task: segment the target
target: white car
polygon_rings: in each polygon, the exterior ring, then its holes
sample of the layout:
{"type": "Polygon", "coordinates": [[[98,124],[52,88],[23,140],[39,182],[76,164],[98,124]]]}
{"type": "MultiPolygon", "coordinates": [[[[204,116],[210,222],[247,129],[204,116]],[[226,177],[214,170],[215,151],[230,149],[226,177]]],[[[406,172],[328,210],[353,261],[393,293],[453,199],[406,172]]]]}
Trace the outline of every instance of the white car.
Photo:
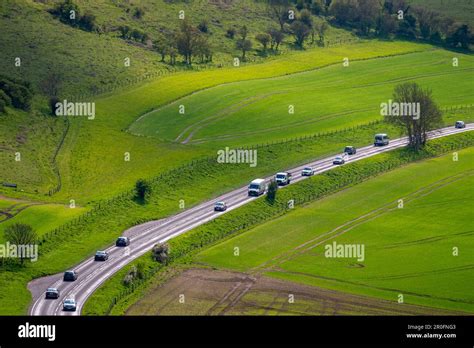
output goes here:
{"type": "Polygon", "coordinates": [[[301,175],[304,176],[310,176],[314,175],[314,169],[310,167],[307,167],[303,168],[301,175]]]}
{"type": "Polygon", "coordinates": [[[225,211],[227,208],[227,204],[225,202],[221,201],[217,202],[216,202],[214,207],[214,211],[225,211]]]}
{"type": "Polygon", "coordinates": [[[336,156],[333,162],[334,165],[341,165],[345,163],[345,159],[341,156],[337,156],[337,158],[336,156]]]}
{"type": "Polygon", "coordinates": [[[65,299],[63,303],[63,310],[66,311],[76,311],[76,301],[74,299],[68,298],[69,299],[65,299]]]}
{"type": "Polygon", "coordinates": [[[456,121],[455,126],[455,128],[465,128],[465,123],[462,121],[456,121]]]}

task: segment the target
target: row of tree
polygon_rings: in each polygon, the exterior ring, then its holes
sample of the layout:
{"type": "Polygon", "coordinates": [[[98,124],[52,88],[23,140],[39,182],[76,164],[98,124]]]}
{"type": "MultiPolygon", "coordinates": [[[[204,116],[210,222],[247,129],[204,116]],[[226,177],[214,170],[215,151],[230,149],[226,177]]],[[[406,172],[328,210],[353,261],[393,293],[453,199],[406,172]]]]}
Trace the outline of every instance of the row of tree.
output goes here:
{"type": "Polygon", "coordinates": [[[212,48],[207,35],[206,36],[207,27],[202,26],[199,28],[192,25],[187,19],[181,21],[181,24],[178,31],[174,32],[163,32],[153,43],[153,45],[156,50],[161,56],[163,62],[168,55],[170,64],[175,64],[178,55],[182,55],[184,62],[188,65],[192,63],[194,57],[198,59],[203,63],[206,62],[211,62],[213,55],[212,48]]]}
{"type": "Polygon", "coordinates": [[[329,13],[336,24],[355,29],[359,34],[368,36],[373,35],[384,37],[393,35],[412,40],[421,39],[437,44],[444,43],[450,46],[468,49],[470,44],[474,44],[474,38],[468,25],[456,23],[452,18],[446,17],[435,11],[422,7],[412,7],[403,0],[333,0],[329,9],[329,13]]]}
{"type": "Polygon", "coordinates": [[[268,15],[278,23],[281,33],[291,34],[294,38],[295,45],[302,48],[307,39],[311,37],[311,43],[315,43],[317,34],[319,36],[318,42],[319,46],[324,44],[324,39],[328,26],[327,22],[323,20],[318,24],[314,22],[313,15],[320,15],[329,6],[330,2],[316,1],[309,0],[305,1],[275,0],[267,0],[268,8],[268,15]]]}
{"type": "MultiPolygon", "coordinates": [[[[282,32],[292,33],[295,38],[295,42],[300,48],[311,34],[313,43],[315,31],[324,35],[324,31],[313,25],[312,15],[322,16],[337,25],[356,30],[359,35],[387,37],[392,35],[412,40],[421,39],[437,44],[443,43],[453,47],[461,47],[467,50],[474,41],[474,37],[468,25],[456,23],[452,18],[446,17],[435,11],[422,7],[412,7],[404,0],[267,0],[269,16],[277,22],[282,32]]],[[[320,42],[324,42],[320,35],[320,42]]]]}

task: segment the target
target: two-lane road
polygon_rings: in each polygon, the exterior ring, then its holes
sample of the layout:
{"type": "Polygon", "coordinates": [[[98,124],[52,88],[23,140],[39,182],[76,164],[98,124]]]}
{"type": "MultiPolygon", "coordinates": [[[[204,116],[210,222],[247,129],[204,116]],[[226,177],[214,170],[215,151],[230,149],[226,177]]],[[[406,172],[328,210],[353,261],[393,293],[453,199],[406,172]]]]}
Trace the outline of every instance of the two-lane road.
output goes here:
{"type": "MultiPolygon", "coordinates": [[[[91,258],[82,262],[72,269],[78,272],[78,279],[73,282],[63,282],[61,274],[32,281],[29,285],[30,290],[33,289],[33,302],[30,308],[30,315],[79,315],[86,300],[101,284],[126,265],[150,250],[157,242],[163,242],[188,231],[217,217],[226,212],[214,212],[213,208],[216,201],[226,201],[228,206],[228,212],[257,198],[247,196],[247,185],[225,194],[211,201],[206,202],[167,218],[135,226],[125,232],[132,240],[128,248],[111,246],[105,250],[109,253],[109,259],[104,262],[96,262],[91,258]],[[71,297],[75,298],[77,303],[77,312],[62,312],[63,299],[71,297]],[[49,287],[54,287],[60,290],[60,298],[56,300],[44,299],[44,291],[49,287]]],[[[407,145],[407,137],[391,140],[389,145],[382,147],[367,146],[356,150],[357,154],[348,157],[346,163],[357,161],[374,155],[407,145]]],[[[313,167],[316,175],[336,167],[332,162],[334,157],[316,161],[288,170],[293,175],[292,184],[305,179],[301,174],[302,169],[307,166],[313,167]]],[[[450,127],[430,132],[429,138],[437,138],[474,129],[474,124],[469,124],[461,130],[450,127]]],[[[272,177],[265,178],[268,182],[272,177]]]]}

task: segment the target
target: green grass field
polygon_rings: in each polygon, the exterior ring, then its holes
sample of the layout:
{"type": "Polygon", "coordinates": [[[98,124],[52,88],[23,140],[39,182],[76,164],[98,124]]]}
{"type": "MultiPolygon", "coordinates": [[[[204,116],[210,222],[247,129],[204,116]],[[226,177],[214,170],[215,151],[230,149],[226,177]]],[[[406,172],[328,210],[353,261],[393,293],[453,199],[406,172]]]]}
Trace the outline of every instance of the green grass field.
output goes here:
{"type": "Polygon", "coordinates": [[[395,85],[407,81],[416,82],[425,87],[432,89],[434,98],[441,107],[468,104],[472,103],[474,70],[474,60],[472,56],[461,55],[461,67],[452,67],[453,53],[438,50],[393,57],[355,62],[348,67],[343,67],[341,63],[319,70],[277,78],[227,84],[196,93],[167,105],[135,122],[131,127],[131,132],[162,138],[169,140],[195,144],[207,143],[227,145],[239,145],[270,141],[287,137],[294,137],[322,130],[335,130],[342,125],[347,126],[364,123],[380,118],[380,103],[391,98],[395,85]],[[185,115],[179,115],[179,105],[184,105],[186,109],[185,115]],[[289,114],[288,105],[293,105],[295,110],[294,114],[289,114]]]}
{"type": "Polygon", "coordinates": [[[296,210],[285,216],[257,227],[250,231],[202,252],[197,258],[198,262],[220,267],[265,274],[289,280],[397,301],[397,295],[404,294],[404,302],[474,312],[474,300],[469,281],[473,276],[472,235],[471,203],[473,196],[473,173],[474,149],[459,151],[459,162],[453,162],[451,154],[406,166],[296,210]],[[333,242],[365,245],[365,260],[361,262],[351,259],[324,258],[324,246],[333,242]],[[404,199],[404,209],[397,209],[398,199],[404,199]],[[233,256],[233,250],[237,245],[240,249],[240,257],[233,256]],[[453,247],[459,248],[459,256],[453,256],[453,247]]]}
{"type": "Polygon", "coordinates": [[[3,200],[0,200],[0,211],[7,211],[13,215],[13,217],[4,220],[0,220],[0,243],[5,241],[3,233],[7,227],[15,223],[24,223],[33,226],[38,236],[39,237],[55,228],[84,213],[85,209],[81,207],[69,208],[71,207],[55,204],[42,204],[26,202],[21,203],[3,200]]]}

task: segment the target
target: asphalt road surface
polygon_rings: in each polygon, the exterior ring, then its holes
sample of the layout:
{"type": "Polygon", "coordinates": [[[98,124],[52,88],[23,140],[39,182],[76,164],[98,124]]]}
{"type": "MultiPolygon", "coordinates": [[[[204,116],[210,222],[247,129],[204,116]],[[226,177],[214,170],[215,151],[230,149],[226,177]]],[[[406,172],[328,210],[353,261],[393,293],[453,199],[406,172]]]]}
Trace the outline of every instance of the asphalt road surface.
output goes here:
{"type": "MultiPolygon", "coordinates": [[[[37,279],[31,282],[28,286],[33,295],[33,300],[29,311],[30,315],[80,315],[83,306],[89,296],[103,283],[115,273],[132,261],[149,251],[157,242],[164,242],[176,236],[184,233],[217,217],[226,212],[214,212],[213,208],[216,201],[226,201],[228,206],[227,212],[235,209],[257,198],[249,197],[245,186],[225,194],[211,201],[206,202],[167,218],[135,226],[125,232],[131,239],[131,244],[127,248],[111,246],[105,250],[109,253],[109,259],[104,262],[97,262],[90,258],[72,268],[78,272],[78,279],[73,282],[63,282],[61,274],[37,279]],[[77,303],[77,312],[64,312],[62,309],[63,299],[73,297],[77,303]],[[60,298],[55,300],[45,299],[44,293],[48,287],[54,287],[60,290],[60,298]]],[[[381,147],[376,147],[372,145],[357,149],[357,154],[347,157],[346,164],[381,153],[405,146],[408,138],[399,139],[391,140],[389,145],[381,147]]],[[[292,173],[292,184],[306,179],[300,175],[303,168],[309,166],[315,168],[315,174],[322,173],[337,166],[332,163],[334,156],[287,170],[292,173]]],[[[460,129],[450,127],[430,132],[428,138],[436,138],[462,132],[473,130],[474,124],[467,124],[466,128],[460,129]]],[[[249,177],[249,182],[253,179],[249,177]]],[[[268,176],[267,181],[271,180],[268,176]]]]}

